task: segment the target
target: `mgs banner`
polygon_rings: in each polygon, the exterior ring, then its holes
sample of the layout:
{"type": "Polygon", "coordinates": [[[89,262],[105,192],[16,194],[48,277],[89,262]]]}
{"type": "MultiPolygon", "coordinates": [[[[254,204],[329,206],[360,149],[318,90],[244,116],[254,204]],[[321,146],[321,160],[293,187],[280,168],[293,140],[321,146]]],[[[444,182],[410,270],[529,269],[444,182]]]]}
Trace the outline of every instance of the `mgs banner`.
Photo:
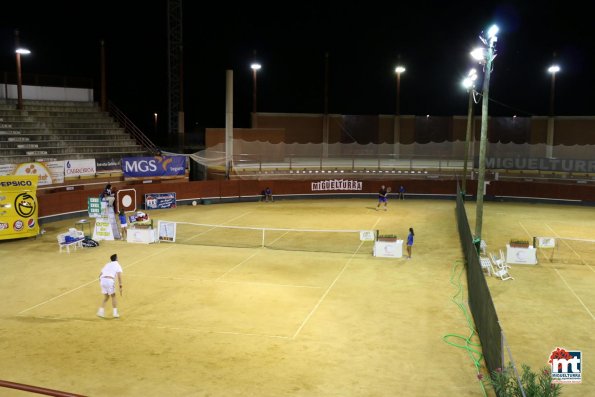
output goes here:
{"type": "Polygon", "coordinates": [[[12,176],[0,176],[0,240],[35,236],[39,234],[38,215],[38,204],[36,196],[36,190],[38,182],[38,175],[14,175],[12,176]]]}
{"type": "Polygon", "coordinates": [[[167,176],[172,176],[185,175],[186,163],[186,156],[156,156],[154,157],[138,157],[122,158],[122,170],[125,177],[144,177],[167,176]]]}

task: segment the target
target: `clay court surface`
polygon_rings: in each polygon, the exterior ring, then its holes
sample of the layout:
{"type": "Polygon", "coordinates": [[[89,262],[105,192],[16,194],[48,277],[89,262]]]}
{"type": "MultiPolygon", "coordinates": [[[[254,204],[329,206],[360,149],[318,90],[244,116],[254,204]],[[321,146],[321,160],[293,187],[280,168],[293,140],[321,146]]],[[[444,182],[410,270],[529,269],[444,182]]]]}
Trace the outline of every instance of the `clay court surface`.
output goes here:
{"type": "MultiPolygon", "coordinates": [[[[356,242],[351,253],[337,253],[206,246],[179,243],[131,244],[119,241],[102,242],[100,246],[60,254],[55,234],[66,231],[80,218],[45,224],[46,233],[36,239],[0,242],[0,379],[93,396],[482,396],[475,368],[466,351],[443,342],[444,334],[470,335],[463,312],[451,301],[457,290],[450,277],[462,257],[452,200],[389,200],[389,211],[375,211],[375,199],[331,199],[189,206],[150,212],[153,219],[257,227],[374,230],[406,237],[408,227],[415,227],[416,237],[412,260],[372,257],[372,244],[356,242]],[[101,298],[97,275],[112,253],[117,253],[124,270],[124,296],[119,298],[121,319],[95,317],[101,298]]],[[[595,305],[595,268],[592,257],[577,263],[549,263],[540,254],[537,266],[513,265],[511,281],[488,278],[500,320],[516,362],[540,368],[546,364],[550,352],[558,346],[583,352],[583,384],[564,386],[563,396],[595,396],[595,305]]],[[[531,204],[485,203],[483,236],[489,249],[498,250],[512,237],[561,236],[595,240],[595,211],[589,207],[531,204]]],[[[24,392],[0,389],[1,396],[26,396],[24,392]]],[[[466,209],[474,230],[475,208],[471,202],[466,209]]],[[[464,274],[460,281],[466,289],[464,274]]]]}

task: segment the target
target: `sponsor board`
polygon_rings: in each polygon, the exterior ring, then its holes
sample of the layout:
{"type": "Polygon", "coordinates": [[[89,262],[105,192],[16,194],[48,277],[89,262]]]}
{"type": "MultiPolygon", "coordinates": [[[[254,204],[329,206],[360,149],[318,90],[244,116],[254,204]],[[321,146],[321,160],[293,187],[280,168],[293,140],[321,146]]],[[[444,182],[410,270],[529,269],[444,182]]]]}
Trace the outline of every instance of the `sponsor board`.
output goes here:
{"type": "Polygon", "coordinates": [[[175,191],[170,193],[155,193],[145,194],[145,209],[157,209],[176,208],[176,195],[175,191]]]}
{"type": "Polygon", "coordinates": [[[361,181],[351,180],[336,179],[332,180],[324,180],[316,182],[311,182],[311,191],[321,191],[340,190],[361,191],[363,188],[363,184],[361,181]]]}
{"type": "Polygon", "coordinates": [[[122,170],[125,177],[142,177],[165,176],[172,176],[185,175],[186,165],[186,156],[156,156],[154,157],[131,157],[122,159],[122,170]]]}
{"type": "Polygon", "coordinates": [[[38,175],[12,175],[10,176],[0,176],[0,208],[3,208],[0,212],[0,240],[27,237],[35,236],[39,233],[38,216],[38,204],[36,196],[36,192],[38,181],[38,175]]]}
{"type": "Polygon", "coordinates": [[[95,159],[86,159],[78,160],[73,159],[65,161],[64,171],[65,177],[82,176],[88,176],[95,175],[96,171],[95,159]]]}

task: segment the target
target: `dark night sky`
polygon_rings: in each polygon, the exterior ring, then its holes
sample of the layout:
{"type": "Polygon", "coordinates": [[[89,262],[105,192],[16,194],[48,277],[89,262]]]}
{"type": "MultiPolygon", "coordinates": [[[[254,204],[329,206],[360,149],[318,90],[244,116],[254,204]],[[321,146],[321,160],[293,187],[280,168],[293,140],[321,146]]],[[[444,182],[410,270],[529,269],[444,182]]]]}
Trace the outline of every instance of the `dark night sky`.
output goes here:
{"type": "MultiPolygon", "coordinates": [[[[595,115],[593,96],[595,64],[592,17],[581,3],[573,1],[507,2],[478,1],[346,2],[224,2],[184,1],[184,100],[187,129],[225,126],[225,70],[234,70],[235,126],[247,127],[252,104],[252,74],[249,68],[255,49],[263,68],[258,75],[258,111],[323,113],[324,91],[324,52],[329,51],[329,112],[344,114],[393,114],[395,110],[396,84],[394,69],[398,59],[408,70],[401,76],[401,114],[426,115],[466,115],[468,94],[459,86],[461,80],[473,63],[468,54],[479,43],[478,34],[495,22],[501,27],[490,88],[490,115],[547,115],[551,77],[546,71],[555,53],[562,70],[556,77],[556,115],[595,115]]],[[[151,136],[154,111],[160,114],[160,135],[165,133],[167,106],[167,2],[107,1],[100,2],[64,1],[42,2],[21,1],[4,7],[0,16],[0,71],[15,71],[13,29],[20,29],[21,43],[34,53],[23,59],[23,73],[82,76],[99,80],[100,38],[106,41],[108,88],[108,97],[151,136]]]]}

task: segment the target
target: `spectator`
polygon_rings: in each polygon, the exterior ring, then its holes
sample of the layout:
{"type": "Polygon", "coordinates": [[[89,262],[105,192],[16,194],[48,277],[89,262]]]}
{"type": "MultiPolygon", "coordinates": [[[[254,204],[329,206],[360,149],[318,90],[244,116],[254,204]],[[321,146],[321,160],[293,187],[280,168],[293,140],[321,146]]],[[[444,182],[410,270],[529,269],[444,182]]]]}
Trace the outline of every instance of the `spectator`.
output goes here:
{"type": "Polygon", "coordinates": [[[270,187],[266,187],[262,194],[263,194],[263,200],[267,202],[269,201],[273,202],[272,189],[271,191],[270,187]]]}
{"type": "Polygon", "coordinates": [[[399,189],[399,198],[400,200],[404,200],[405,189],[403,185],[401,185],[399,189]]]}
{"type": "Polygon", "coordinates": [[[109,206],[113,206],[114,200],[115,200],[115,196],[110,183],[108,183],[105,187],[103,191],[100,196],[100,199],[107,202],[109,206]]]}

